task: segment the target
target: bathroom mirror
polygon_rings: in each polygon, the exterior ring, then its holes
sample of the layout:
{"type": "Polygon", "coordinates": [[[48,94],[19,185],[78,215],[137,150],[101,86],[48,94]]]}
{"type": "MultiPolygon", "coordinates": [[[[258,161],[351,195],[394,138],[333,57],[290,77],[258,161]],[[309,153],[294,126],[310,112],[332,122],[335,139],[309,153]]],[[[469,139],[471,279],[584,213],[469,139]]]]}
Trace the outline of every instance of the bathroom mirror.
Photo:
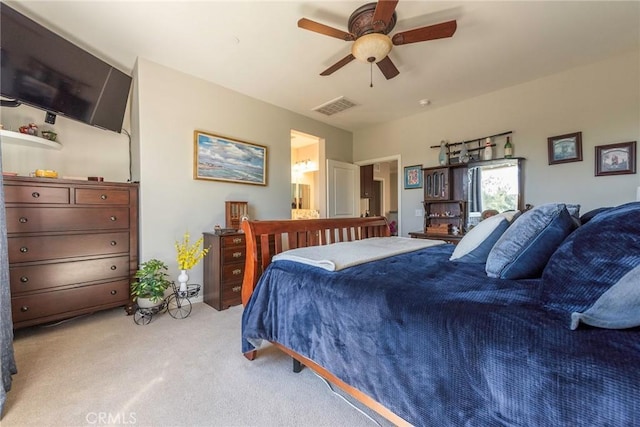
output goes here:
{"type": "Polygon", "coordinates": [[[483,212],[488,213],[492,211],[502,212],[512,210],[520,210],[524,209],[523,198],[521,160],[515,158],[480,162],[477,166],[469,165],[467,175],[467,196],[469,214],[467,228],[471,228],[481,221],[483,212]]]}
{"type": "Polygon", "coordinates": [[[311,190],[310,185],[304,184],[300,184],[296,183],[291,185],[292,189],[291,194],[291,200],[292,198],[291,207],[293,209],[310,209],[310,200],[311,190]]]}

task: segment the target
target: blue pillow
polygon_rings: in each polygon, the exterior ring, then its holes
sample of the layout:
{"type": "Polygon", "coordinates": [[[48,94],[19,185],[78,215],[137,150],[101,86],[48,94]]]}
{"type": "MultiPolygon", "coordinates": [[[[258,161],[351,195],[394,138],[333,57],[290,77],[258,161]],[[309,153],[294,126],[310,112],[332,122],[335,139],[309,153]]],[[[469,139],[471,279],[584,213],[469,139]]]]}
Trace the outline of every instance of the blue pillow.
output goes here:
{"type": "Polygon", "coordinates": [[[566,239],[550,259],[543,272],[541,296],[543,304],[548,308],[570,313],[586,311],[605,292],[631,270],[640,264],[640,202],[633,202],[600,212],[566,239]]]}
{"type": "Polygon", "coordinates": [[[575,312],[571,314],[571,329],[576,330],[580,322],[597,327],[611,329],[622,329],[640,326],[640,265],[639,265],[627,273],[614,285],[602,294],[590,308],[583,313],[575,312]]]}
{"type": "Polygon", "coordinates": [[[512,279],[531,278],[540,276],[548,260],[565,238],[575,229],[576,225],[565,204],[552,203],[538,206],[524,213],[516,219],[495,244],[487,257],[486,268],[487,276],[495,278],[512,279]]]}
{"type": "Polygon", "coordinates": [[[455,261],[473,263],[485,263],[488,255],[494,245],[510,224],[508,218],[503,215],[495,215],[484,220],[467,232],[456,246],[450,258],[451,261],[455,261]]]}
{"type": "Polygon", "coordinates": [[[612,208],[610,207],[600,207],[587,212],[581,216],[580,215],[580,220],[581,224],[585,224],[598,214],[608,210],[612,208]]]}

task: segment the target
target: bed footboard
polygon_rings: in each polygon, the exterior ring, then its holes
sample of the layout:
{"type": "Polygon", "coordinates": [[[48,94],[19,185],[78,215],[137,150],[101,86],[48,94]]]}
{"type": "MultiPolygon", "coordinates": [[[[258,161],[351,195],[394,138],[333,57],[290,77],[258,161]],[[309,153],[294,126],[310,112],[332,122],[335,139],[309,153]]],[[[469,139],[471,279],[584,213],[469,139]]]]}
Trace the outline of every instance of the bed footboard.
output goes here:
{"type": "MultiPolygon", "coordinates": [[[[273,256],[286,250],[304,247],[359,240],[372,237],[390,237],[390,229],[385,216],[356,218],[261,221],[243,221],[241,227],[245,234],[247,252],[244,278],[242,286],[242,303],[246,306],[262,273],[270,263],[273,256]]],[[[364,393],[349,385],[315,362],[276,342],[271,343],[292,357],[300,365],[304,365],[387,419],[397,426],[410,426],[406,421],[364,393]]],[[[247,359],[254,360],[257,354],[257,349],[243,354],[247,359]]]]}
{"type": "Polygon", "coordinates": [[[262,272],[269,264],[273,256],[285,250],[311,246],[325,245],[331,243],[351,241],[374,237],[385,237],[390,236],[390,230],[386,218],[381,216],[374,217],[348,218],[333,218],[298,220],[276,220],[258,221],[248,220],[242,222],[241,227],[246,236],[246,259],[245,271],[241,293],[243,306],[247,304],[262,272]]]}

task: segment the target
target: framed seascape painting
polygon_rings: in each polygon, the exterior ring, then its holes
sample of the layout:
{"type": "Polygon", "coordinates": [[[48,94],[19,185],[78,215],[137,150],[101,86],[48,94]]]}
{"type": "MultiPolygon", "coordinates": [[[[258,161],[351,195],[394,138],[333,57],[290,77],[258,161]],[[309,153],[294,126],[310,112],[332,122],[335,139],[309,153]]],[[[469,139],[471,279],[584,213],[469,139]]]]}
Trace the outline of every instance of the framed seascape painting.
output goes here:
{"type": "Polygon", "coordinates": [[[422,165],[415,165],[411,166],[404,167],[404,189],[414,189],[423,187],[423,182],[422,165]]]}
{"type": "Polygon", "coordinates": [[[267,185],[267,147],[205,132],[196,130],[194,134],[194,179],[213,180],[258,185],[267,185]]]}
{"type": "Polygon", "coordinates": [[[548,155],[549,165],[565,163],[571,162],[582,161],[582,145],[581,132],[574,133],[551,137],[548,138],[548,155]]]}
{"type": "Polygon", "coordinates": [[[597,146],[595,148],[596,152],[595,161],[595,176],[601,176],[627,174],[636,174],[636,141],[621,143],[597,146]]]}

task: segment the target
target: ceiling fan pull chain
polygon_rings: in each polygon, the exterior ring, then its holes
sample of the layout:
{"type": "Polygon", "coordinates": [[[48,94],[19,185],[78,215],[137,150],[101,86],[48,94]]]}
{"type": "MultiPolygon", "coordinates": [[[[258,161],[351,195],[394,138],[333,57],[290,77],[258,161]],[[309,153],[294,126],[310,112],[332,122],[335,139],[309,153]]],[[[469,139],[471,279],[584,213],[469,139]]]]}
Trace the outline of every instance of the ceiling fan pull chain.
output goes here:
{"type": "Polygon", "coordinates": [[[370,85],[371,89],[373,87],[372,78],[373,73],[372,70],[373,62],[370,62],[370,85]]]}

